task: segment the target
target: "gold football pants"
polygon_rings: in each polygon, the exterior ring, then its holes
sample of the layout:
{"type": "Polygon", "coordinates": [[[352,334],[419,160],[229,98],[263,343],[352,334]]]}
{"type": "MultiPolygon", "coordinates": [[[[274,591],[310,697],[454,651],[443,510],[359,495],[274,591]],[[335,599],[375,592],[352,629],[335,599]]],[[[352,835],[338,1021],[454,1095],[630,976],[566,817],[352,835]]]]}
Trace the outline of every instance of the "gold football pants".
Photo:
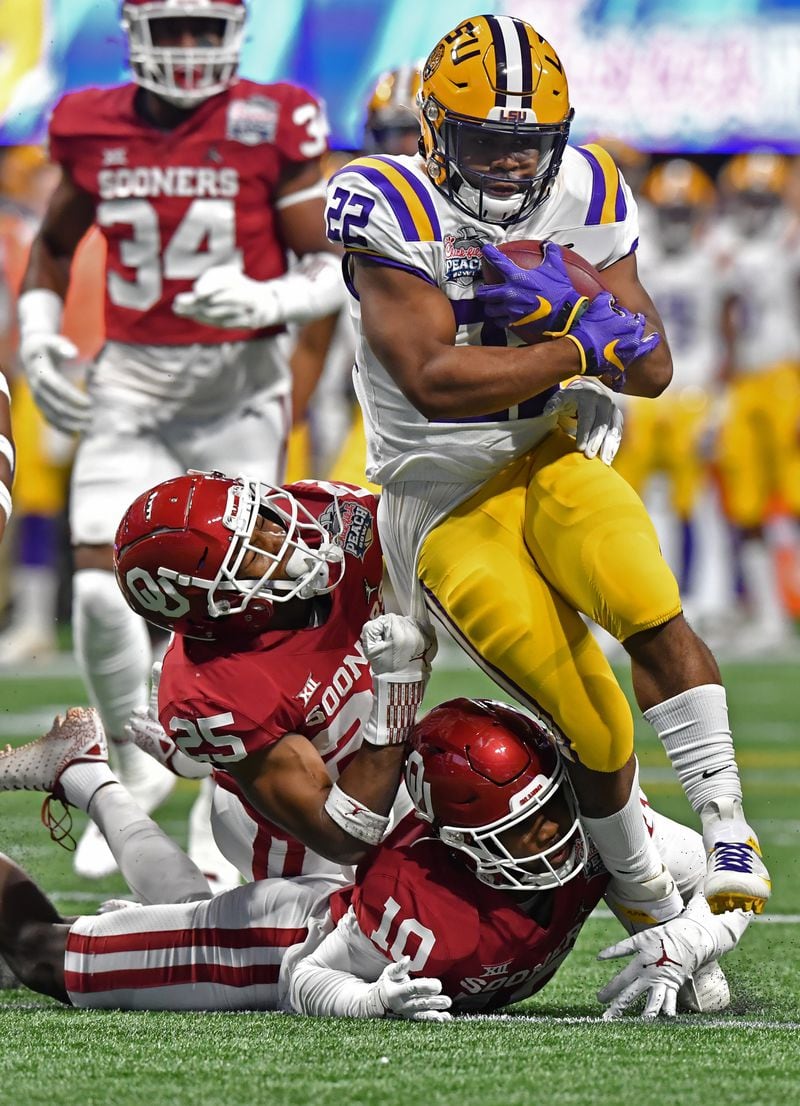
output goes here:
{"type": "Polygon", "coordinates": [[[573,440],[556,430],[532,452],[510,464],[440,523],[424,541],[417,569],[429,603],[484,670],[515,698],[553,720],[566,739],[568,753],[590,769],[607,772],[622,768],[633,750],[633,722],[628,703],[602,652],[578,613],[583,612],[621,641],[638,632],[665,623],[681,611],[676,580],[661,555],[656,534],[640,499],[623,479],[610,468],[577,452],[573,440]]]}

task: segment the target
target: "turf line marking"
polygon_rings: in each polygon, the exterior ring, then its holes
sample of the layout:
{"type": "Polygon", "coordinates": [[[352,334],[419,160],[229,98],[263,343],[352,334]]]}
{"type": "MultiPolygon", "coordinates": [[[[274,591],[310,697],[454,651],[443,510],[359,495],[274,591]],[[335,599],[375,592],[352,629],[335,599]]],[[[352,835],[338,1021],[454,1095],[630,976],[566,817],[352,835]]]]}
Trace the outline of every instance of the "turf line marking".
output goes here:
{"type": "Polygon", "coordinates": [[[653,1022],[641,1018],[629,1017],[607,1021],[601,1016],[568,1016],[499,1014],[483,1014],[455,1015],[454,1022],[469,1021],[527,1023],[558,1026],[563,1025],[599,1025],[610,1026],[653,1025],[662,1026],[666,1024],[704,1030],[800,1030],[800,1022],[738,1019],[725,1020],[721,1019],[695,1021],[696,1015],[687,1015],[691,1022],[682,1018],[674,1023],[669,1019],[658,1019],[653,1022]]]}

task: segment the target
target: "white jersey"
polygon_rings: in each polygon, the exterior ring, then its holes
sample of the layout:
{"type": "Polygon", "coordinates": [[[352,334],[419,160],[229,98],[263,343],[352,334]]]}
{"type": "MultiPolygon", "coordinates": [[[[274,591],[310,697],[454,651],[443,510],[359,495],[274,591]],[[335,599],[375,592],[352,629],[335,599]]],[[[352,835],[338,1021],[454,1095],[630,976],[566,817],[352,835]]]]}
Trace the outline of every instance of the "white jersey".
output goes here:
{"type": "Polygon", "coordinates": [[[800,360],[800,322],[797,309],[798,283],[800,276],[800,251],[798,245],[796,224],[788,218],[780,217],[764,233],[754,237],[739,237],[734,241],[725,265],[724,275],[727,291],[738,298],[737,330],[734,355],[734,369],[737,375],[750,375],[768,371],[783,362],[800,360]]]}
{"type": "Polygon", "coordinates": [[[691,243],[685,251],[669,253],[658,248],[657,241],[651,241],[650,248],[639,259],[639,274],[663,321],[673,360],[673,377],[668,394],[673,395],[689,387],[708,390],[712,387],[721,355],[720,331],[723,290],[720,274],[720,262],[709,238],[705,237],[691,243]]]}
{"type": "MultiPolygon", "coordinates": [[[[456,345],[520,345],[519,339],[485,320],[474,290],[481,284],[481,243],[550,238],[575,250],[600,269],[631,253],[637,244],[638,224],[635,201],[610,156],[598,147],[567,148],[552,194],[528,219],[508,229],[486,224],[461,212],[429,181],[422,158],[405,156],[371,156],[359,158],[335,174],[329,183],[326,219],[330,239],[343,243],[347,251],[412,273],[442,289],[452,306],[457,326],[456,345]]],[[[364,415],[368,446],[367,476],[383,486],[398,481],[432,480],[474,486],[538,443],[554,424],[540,413],[553,390],[534,396],[513,408],[469,419],[429,421],[407,400],[371,349],[362,331],[359,302],[351,285],[352,309],[357,336],[354,384],[364,415]]]]}

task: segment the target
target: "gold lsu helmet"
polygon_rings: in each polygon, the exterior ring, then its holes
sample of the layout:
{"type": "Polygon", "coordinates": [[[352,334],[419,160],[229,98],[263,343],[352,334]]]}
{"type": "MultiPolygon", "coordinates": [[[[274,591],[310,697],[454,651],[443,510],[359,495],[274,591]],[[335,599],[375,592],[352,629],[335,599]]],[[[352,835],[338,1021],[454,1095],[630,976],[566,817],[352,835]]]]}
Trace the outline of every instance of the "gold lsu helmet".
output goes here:
{"type": "Polygon", "coordinates": [[[510,16],[482,15],[464,20],[435,46],[423,68],[420,98],[422,133],[421,148],[430,178],[457,208],[484,222],[508,226],[521,221],[545,200],[559,171],[573,113],[564,69],[554,49],[528,23],[510,16]]]}
{"type": "Polygon", "coordinates": [[[422,62],[398,67],[381,74],[372,90],[368,103],[365,130],[365,143],[368,147],[385,151],[391,143],[393,134],[419,134],[419,120],[418,95],[420,89],[422,62]]]}
{"type": "Polygon", "coordinates": [[[782,198],[788,185],[789,170],[788,161],[783,155],[765,152],[748,153],[732,156],[721,171],[719,179],[721,189],[728,195],[745,195],[782,198]]]}
{"type": "Polygon", "coordinates": [[[671,158],[661,163],[651,170],[643,182],[642,192],[644,197],[658,208],[708,209],[714,204],[716,197],[716,189],[710,177],[694,162],[684,158],[671,158]]]}

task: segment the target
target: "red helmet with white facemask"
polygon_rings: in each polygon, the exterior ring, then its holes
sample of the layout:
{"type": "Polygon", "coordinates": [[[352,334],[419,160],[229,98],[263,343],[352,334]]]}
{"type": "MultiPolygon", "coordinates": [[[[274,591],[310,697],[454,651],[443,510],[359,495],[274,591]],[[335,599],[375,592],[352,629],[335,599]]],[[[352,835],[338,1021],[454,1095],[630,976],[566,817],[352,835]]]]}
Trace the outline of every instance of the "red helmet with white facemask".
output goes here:
{"type": "Polygon", "coordinates": [[[270,628],[275,606],[296,598],[308,599],[331,592],[343,578],[345,568],[342,550],[313,516],[288,490],[242,476],[230,478],[220,473],[192,472],[162,483],[138,497],[127,510],[117,530],[114,547],[114,562],[117,579],[129,607],[153,624],[188,637],[207,640],[254,635],[270,628]],[[252,540],[260,518],[276,523],[285,532],[279,549],[269,554],[252,540]],[[239,575],[247,554],[257,555],[268,566],[255,578],[239,575]]]}
{"type": "Polygon", "coordinates": [[[438,839],[467,855],[478,879],[495,888],[519,891],[550,889],[563,885],[583,870],[587,853],[586,840],[578,818],[577,804],[550,729],[543,721],[501,702],[460,698],[436,706],[414,728],[406,769],[406,783],[419,818],[431,822],[438,839]],[[500,838],[505,832],[529,819],[558,796],[563,825],[557,837],[533,855],[521,857],[513,856],[500,838]]]}
{"type": "Polygon", "coordinates": [[[246,13],[244,0],[124,0],[122,7],[122,24],[129,40],[129,60],[134,80],[139,85],[178,107],[188,109],[229,87],[236,78],[246,13]],[[190,22],[192,43],[168,41],[172,36],[168,33],[178,20],[190,22]]]}

